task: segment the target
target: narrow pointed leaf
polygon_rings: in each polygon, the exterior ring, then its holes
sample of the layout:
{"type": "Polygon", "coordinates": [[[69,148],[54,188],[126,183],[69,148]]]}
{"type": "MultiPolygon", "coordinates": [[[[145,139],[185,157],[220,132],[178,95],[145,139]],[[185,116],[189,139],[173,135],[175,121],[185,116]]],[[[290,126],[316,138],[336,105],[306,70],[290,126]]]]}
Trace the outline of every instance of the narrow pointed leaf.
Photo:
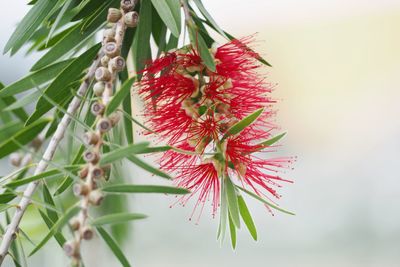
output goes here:
{"type": "Polygon", "coordinates": [[[268,147],[274,144],[284,137],[286,134],[287,133],[283,133],[278,135],[274,137],[273,137],[270,139],[262,142],[257,145],[259,145],[263,147],[268,147]]]}
{"type": "Polygon", "coordinates": [[[147,218],[147,216],[143,214],[133,213],[117,213],[113,214],[107,215],[94,219],[91,223],[91,225],[96,226],[98,226],[108,224],[115,224],[124,223],[129,221],[143,219],[147,218]]]}
{"type": "Polygon", "coordinates": [[[211,15],[204,6],[201,0],[193,0],[198,8],[202,14],[211,24],[222,36],[228,39],[229,39],[225,33],[219,26],[216,22],[211,15]]]}
{"type": "Polygon", "coordinates": [[[130,161],[139,167],[153,174],[166,179],[172,179],[172,177],[164,172],[150,165],[142,160],[138,157],[134,155],[130,155],[126,158],[130,161]]]}
{"type": "Polygon", "coordinates": [[[12,110],[24,107],[31,104],[36,102],[39,98],[41,94],[41,92],[39,91],[35,91],[31,93],[26,95],[21,98],[20,98],[15,102],[8,106],[5,110],[9,111],[12,110]]]}
{"type": "Polygon", "coordinates": [[[225,177],[225,185],[227,198],[229,214],[237,228],[240,228],[240,223],[239,208],[237,199],[237,195],[235,187],[229,177],[225,177]]]}
{"type": "Polygon", "coordinates": [[[251,215],[243,198],[243,197],[239,195],[238,198],[238,202],[240,214],[251,235],[256,242],[257,239],[257,231],[251,215]]]}
{"type": "Polygon", "coordinates": [[[230,128],[228,130],[225,134],[222,139],[222,141],[224,140],[228,137],[232,135],[235,135],[239,133],[254,122],[255,121],[256,121],[259,116],[263,113],[264,109],[262,108],[260,109],[259,109],[253,113],[247,116],[240,121],[235,124],[230,128]]]}
{"type": "Polygon", "coordinates": [[[236,247],[236,228],[235,224],[232,219],[231,215],[229,213],[229,225],[231,241],[232,248],[235,249],[236,247]]]}
{"type": "Polygon", "coordinates": [[[169,29],[174,36],[179,37],[180,32],[180,28],[176,20],[175,19],[170,7],[166,1],[155,0],[151,0],[152,3],[154,7],[157,11],[164,23],[169,29]]]}
{"type": "Polygon", "coordinates": [[[8,123],[0,126],[0,140],[2,140],[6,139],[10,136],[14,135],[18,130],[22,129],[23,125],[21,122],[17,121],[12,121],[8,123]]]}
{"type": "Polygon", "coordinates": [[[129,267],[131,266],[129,262],[119,246],[113,238],[100,226],[96,227],[96,228],[100,235],[120,262],[123,267],[129,267]]]}
{"type": "MultiPolygon", "coordinates": [[[[144,67],[147,60],[151,58],[148,57],[149,53],[151,53],[150,49],[150,40],[152,28],[152,6],[151,1],[141,1],[139,15],[140,13],[140,18],[135,35],[135,39],[133,45],[133,54],[135,66],[135,71],[138,73],[143,70],[144,67]]],[[[138,80],[141,80],[141,75],[138,75],[138,80]]]]}
{"type": "MultiPolygon", "coordinates": [[[[42,210],[38,209],[39,212],[43,220],[47,226],[49,230],[53,227],[54,223],[42,210]]],[[[54,237],[59,245],[61,246],[59,247],[63,247],[63,246],[66,241],[65,237],[64,237],[60,231],[59,231],[54,234],[54,237]]],[[[36,244],[35,246],[37,246],[36,244]]]]}
{"type": "Polygon", "coordinates": [[[106,115],[109,115],[116,110],[126,97],[130,97],[130,90],[132,86],[135,81],[135,77],[133,77],[124,82],[119,91],[118,90],[107,106],[106,111],[106,115]]]}
{"type": "Polygon", "coordinates": [[[102,165],[115,162],[115,161],[120,160],[127,157],[132,154],[138,153],[147,147],[149,143],[147,142],[141,142],[143,143],[133,144],[129,145],[125,147],[121,147],[116,149],[114,149],[110,152],[103,155],[100,161],[101,166],[102,165]]]}
{"type": "Polygon", "coordinates": [[[9,202],[15,198],[17,196],[13,193],[9,193],[5,192],[7,193],[0,194],[0,202],[1,204],[5,204],[9,202]]]}
{"type": "Polygon", "coordinates": [[[197,31],[196,30],[194,26],[190,26],[189,28],[188,26],[189,36],[193,47],[195,47],[198,52],[204,63],[211,71],[215,71],[216,69],[214,59],[208,47],[201,34],[197,31]]]}
{"type": "Polygon", "coordinates": [[[183,194],[187,194],[191,192],[187,189],[168,186],[150,185],[140,185],[124,184],[120,184],[118,185],[111,185],[103,187],[102,189],[104,192],[115,193],[155,193],[176,194],[180,195],[183,194]]]}
{"type": "Polygon", "coordinates": [[[49,232],[40,242],[31,252],[29,255],[30,257],[34,254],[48,242],[52,236],[53,236],[59,231],[60,231],[63,226],[74,216],[80,211],[80,207],[76,206],[73,206],[65,212],[63,216],[52,226],[49,232]]]}
{"type": "Polygon", "coordinates": [[[263,203],[271,208],[273,208],[274,209],[290,215],[295,215],[295,213],[285,210],[279,207],[274,204],[267,201],[254,193],[243,188],[239,186],[235,186],[239,189],[249,195],[263,203]]]}
{"type": "Polygon", "coordinates": [[[44,128],[50,121],[49,119],[39,119],[34,122],[28,126],[19,131],[11,137],[0,144],[0,159],[6,156],[19,149],[19,144],[24,145],[28,143],[34,139],[44,128]]]}

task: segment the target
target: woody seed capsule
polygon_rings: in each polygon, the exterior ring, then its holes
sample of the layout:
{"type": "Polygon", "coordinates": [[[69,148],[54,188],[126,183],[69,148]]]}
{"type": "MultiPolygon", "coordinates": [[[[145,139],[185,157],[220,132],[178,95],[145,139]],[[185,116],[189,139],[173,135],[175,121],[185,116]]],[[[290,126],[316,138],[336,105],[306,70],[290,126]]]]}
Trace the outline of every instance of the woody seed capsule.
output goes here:
{"type": "Polygon", "coordinates": [[[13,166],[18,167],[20,166],[22,159],[21,155],[18,153],[12,153],[10,156],[10,162],[13,166]]]}
{"type": "Polygon", "coordinates": [[[124,15],[124,21],[127,27],[131,27],[132,28],[137,26],[139,19],[139,14],[137,12],[133,11],[131,12],[129,12],[124,15]]]}
{"type": "Polygon", "coordinates": [[[93,145],[97,144],[100,139],[100,138],[97,133],[91,132],[86,132],[83,137],[83,140],[85,144],[89,145],[93,145]]]}
{"type": "Polygon", "coordinates": [[[101,62],[102,66],[107,67],[110,60],[111,59],[107,56],[103,56],[101,59],[101,62]]]}
{"type": "Polygon", "coordinates": [[[114,41],[115,39],[116,31],[113,29],[112,28],[104,30],[103,34],[103,38],[106,42],[109,41],[114,41]]]}
{"type": "Polygon", "coordinates": [[[115,71],[121,71],[123,70],[125,66],[125,62],[124,58],[120,56],[117,56],[112,59],[111,58],[110,64],[111,68],[115,71]]]}
{"type": "Polygon", "coordinates": [[[98,102],[96,102],[92,104],[91,109],[92,114],[97,115],[95,116],[102,115],[105,109],[105,106],[102,104],[98,102]]]}
{"type": "Polygon", "coordinates": [[[97,124],[97,128],[100,132],[104,133],[109,131],[111,129],[112,125],[110,120],[106,118],[103,118],[99,120],[97,124]]]}
{"type": "Polygon", "coordinates": [[[118,46],[115,42],[107,42],[104,46],[103,50],[108,57],[112,58],[120,54],[120,52],[118,46]]]}
{"type": "Polygon", "coordinates": [[[93,205],[97,206],[101,204],[101,203],[104,198],[104,196],[101,191],[97,190],[93,190],[95,191],[90,192],[89,197],[89,202],[93,205]]]}
{"type": "Polygon", "coordinates": [[[100,156],[98,155],[100,154],[90,151],[86,151],[83,155],[83,159],[87,162],[92,163],[94,164],[98,162],[100,156]]]}
{"type": "Polygon", "coordinates": [[[79,229],[80,227],[80,222],[78,217],[73,217],[70,221],[70,225],[73,231],[75,231],[79,229]]]}
{"type": "Polygon", "coordinates": [[[121,8],[126,12],[132,10],[134,8],[137,1],[131,0],[122,0],[120,4],[121,8]]]}
{"type": "Polygon", "coordinates": [[[67,241],[63,246],[63,248],[67,256],[72,257],[77,257],[79,256],[79,252],[77,244],[73,241],[67,241]]]}
{"type": "Polygon", "coordinates": [[[109,118],[111,122],[112,126],[115,126],[119,121],[121,117],[119,113],[114,113],[110,115],[109,118]]]}
{"type": "Polygon", "coordinates": [[[99,81],[101,82],[96,82],[93,87],[93,91],[95,95],[99,97],[102,96],[103,92],[104,92],[105,88],[104,82],[103,82],[99,81]]]}
{"type": "Polygon", "coordinates": [[[95,73],[95,77],[97,81],[109,81],[111,78],[111,74],[109,70],[107,68],[103,67],[99,67],[96,71],[95,73]]]}
{"type": "Polygon", "coordinates": [[[82,168],[79,172],[79,176],[82,180],[83,179],[88,175],[88,170],[89,170],[88,166],[86,166],[82,168]]]}
{"type": "Polygon", "coordinates": [[[85,226],[82,230],[81,235],[82,233],[82,238],[85,240],[89,240],[93,238],[94,234],[93,230],[88,226],[85,226]]]}
{"type": "Polygon", "coordinates": [[[107,21],[113,23],[117,22],[122,16],[122,14],[120,10],[115,8],[109,8],[107,17],[107,21]]]}
{"type": "Polygon", "coordinates": [[[98,167],[94,167],[92,170],[92,175],[94,179],[100,179],[104,174],[104,172],[102,168],[98,167]]]}
{"type": "Polygon", "coordinates": [[[83,184],[75,184],[73,187],[73,192],[75,196],[87,195],[88,194],[90,190],[88,186],[89,185],[83,184]]]}

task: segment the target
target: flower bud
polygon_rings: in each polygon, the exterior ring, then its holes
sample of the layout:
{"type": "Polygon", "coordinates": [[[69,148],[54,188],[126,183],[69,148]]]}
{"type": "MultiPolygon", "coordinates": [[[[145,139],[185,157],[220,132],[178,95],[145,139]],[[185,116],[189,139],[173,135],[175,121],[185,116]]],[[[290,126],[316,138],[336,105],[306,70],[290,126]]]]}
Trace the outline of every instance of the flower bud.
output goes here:
{"type": "Polygon", "coordinates": [[[103,51],[104,49],[104,53],[109,57],[112,58],[120,54],[120,51],[118,46],[117,43],[113,42],[107,42],[104,46],[103,51]]]}
{"type": "Polygon", "coordinates": [[[107,67],[110,60],[111,59],[107,56],[103,56],[101,59],[101,62],[102,66],[107,67]]]}
{"type": "Polygon", "coordinates": [[[122,0],[120,4],[121,8],[126,12],[127,12],[133,9],[135,6],[137,2],[136,0],[122,0]]]}
{"type": "Polygon", "coordinates": [[[79,250],[78,246],[75,241],[67,241],[63,246],[63,248],[67,256],[72,257],[79,257],[79,250]]]}
{"type": "Polygon", "coordinates": [[[78,174],[81,179],[83,179],[87,177],[89,169],[88,166],[84,166],[79,172],[78,174]]]}
{"type": "Polygon", "coordinates": [[[103,177],[104,173],[103,169],[99,167],[94,167],[92,170],[92,177],[95,179],[101,179],[99,178],[103,177]]]}
{"type": "Polygon", "coordinates": [[[10,162],[13,166],[18,167],[21,165],[22,158],[20,154],[18,153],[12,153],[10,156],[10,162]]]}
{"type": "Polygon", "coordinates": [[[73,192],[75,196],[83,196],[88,194],[90,190],[89,186],[86,184],[74,184],[73,188],[73,192]]]}
{"type": "Polygon", "coordinates": [[[123,70],[125,66],[125,62],[124,58],[120,56],[117,56],[110,60],[110,65],[112,69],[112,70],[117,71],[121,71],[123,70]]]}
{"type": "Polygon", "coordinates": [[[98,153],[91,151],[86,151],[83,155],[83,159],[87,162],[89,163],[96,164],[98,161],[100,157],[98,153]]]}
{"type": "Polygon", "coordinates": [[[92,104],[91,109],[92,114],[96,115],[94,116],[102,115],[105,109],[105,106],[102,104],[98,102],[96,102],[92,104]]]}
{"type": "Polygon", "coordinates": [[[104,198],[104,197],[103,193],[99,190],[95,190],[91,192],[90,191],[89,197],[89,201],[92,205],[99,206],[104,198]]]}
{"type": "Polygon", "coordinates": [[[86,132],[83,137],[83,140],[85,144],[90,145],[94,145],[98,143],[100,139],[100,137],[97,133],[93,132],[86,132]]]}
{"type": "Polygon", "coordinates": [[[108,132],[112,127],[112,125],[111,121],[107,118],[103,118],[99,120],[97,124],[97,129],[102,133],[108,132]]]}
{"type": "Polygon", "coordinates": [[[115,8],[109,8],[108,11],[107,17],[107,21],[113,23],[117,22],[122,16],[122,14],[120,10],[115,8]]]}
{"type": "Polygon", "coordinates": [[[83,239],[86,240],[91,240],[93,238],[94,234],[94,233],[91,227],[87,226],[85,226],[82,230],[81,234],[83,239]]]}
{"type": "Polygon", "coordinates": [[[137,12],[133,11],[131,12],[129,12],[124,15],[124,21],[127,27],[129,27],[133,28],[137,26],[139,19],[139,14],[137,12]]]}
{"type": "Polygon", "coordinates": [[[109,81],[111,78],[111,74],[109,70],[107,68],[103,67],[99,67],[96,71],[95,73],[95,77],[97,81],[109,81]]]}
{"type": "Polygon", "coordinates": [[[98,81],[100,82],[96,82],[93,87],[93,91],[95,95],[99,97],[102,96],[103,93],[105,89],[105,85],[104,82],[98,81]]]}

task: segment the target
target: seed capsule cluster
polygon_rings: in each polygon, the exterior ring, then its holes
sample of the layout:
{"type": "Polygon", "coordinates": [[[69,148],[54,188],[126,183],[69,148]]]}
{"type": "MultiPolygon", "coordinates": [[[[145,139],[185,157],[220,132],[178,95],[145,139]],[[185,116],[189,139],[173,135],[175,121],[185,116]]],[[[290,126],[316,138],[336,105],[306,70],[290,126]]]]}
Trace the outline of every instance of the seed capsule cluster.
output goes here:
{"type": "Polygon", "coordinates": [[[110,101],[113,94],[113,87],[117,73],[125,68],[125,60],[120,54],[124,34],[127,27],[134,27],[131,20],[127,21],[126,17],[132,18],[136,18],[136,26],[138,19],[138,14],[133,10],[137,1],[135,0],[121,0],[121,9],[110,8],[107,17],[108,22],[112,23],[116,23],[112,28],[104,30],[103,37],[103,45],[102,49],[104,54],[95,73],[96,82],[93,87],[93,91],[97,99],[91,106],[90,110],[96,117],[96,125],[94,129],[85,133],[83,139],[88,149],[83,154],[83,158],[86,163],[78,173],[81,181],[73,186],[73,193],[77,196],[81,198],[81,211],[77,216],[71,219],[69,223],[75,234],[75,238],[65,243],[64,248],[66,254],[71,257],[75,266],[80,266],[80,244],[82,240],[91,240],[95,232],[87,222],[89,206],[99,206],[104,198],[103,194],[98,188],[98,182],[102,179],[108,180],[110,171],[110,165],[100,165],[101,154],[104,135],[112,129],[120,121],[120,114],[116,113],[106,116],[105,112],[107,105],[110,101]]]}

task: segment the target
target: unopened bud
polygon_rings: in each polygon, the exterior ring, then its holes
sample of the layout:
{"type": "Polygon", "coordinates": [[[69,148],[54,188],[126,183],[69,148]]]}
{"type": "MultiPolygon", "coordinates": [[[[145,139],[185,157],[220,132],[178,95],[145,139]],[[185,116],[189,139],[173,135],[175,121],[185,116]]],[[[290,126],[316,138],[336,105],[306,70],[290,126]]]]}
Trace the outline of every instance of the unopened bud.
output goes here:
{"type": "Polygon", "coordinates": [[[100,190],[93,190],[95,191],[91,191],[89,195],[89,201],[92,205],[97,206],[99,206],[103,200],[104,199],[104,195],[103,194],[100,190]]]}
{"type": "Polygon", "coordinates": [[[117,71],[121,71],[123,70],[125,66],[125,62],[124,58],[120,56],[117,56],[110,60],[110,65],[112,69],[112,70],[117,71]]]}
{"type": "Polygon", "coordinates": [[[97,133],[93,132],[86,132],[83,137],[83,140],[85,144],[90,145],[94,145],[98,143],[100,139],[99,135],[97,133]]]}
{"type": "Polygon", "coordinates": [[[133,28],[137,26],[139,19],[139,14],[137,12],[133,11],[131,12],[129,12],[124,15],[124,21],[127,26],[133,28]]]}
{"type": "Polygon", "coordinates": [[[97,124],[97,128],[100,132],[104,133],[109,131],[112,127],[112,125],[111,121],[107,118],[103,118],[99,120],[97,124]]]}
{"type": "Polygon", "coordinates": [[[115,8],[109,8],[108,11],[107,17],[107,21],[113,23],[117,22],[122,16],[122,14],[120,10],[115,8]]]}
{"type": "Polygon", "coordinates": [[[108,57],[112,58],[119,55],[120,53],[120,51],[117,44],[114,42],[107,42],[104,46],[103,50],[108,57]]]}
{"type": "Polygon", "coordinates": [[[95,95],[99,97],[102,96],[103,93],[105,89],[105,85],[104,82],[98,81],[100,82],[96,82],[93,87],[93,91],[95,95]]]}
{"type": "Polygon", "coordinates": [[[96,71],[95,73],[95,77],[97,81],[109,81],[111,78],[111,74],[109,70],[107,68],[103,67],[99,67],[96,71]]]}
{"type": "Polygon", "coordinates": [[[105,109],[105,106],[102,104],[98,102],[96,102],[92,104],[91,109],[92,114],[96,115],[94,116],[102,115],[105,109]]]}
{"type": "Polygon", "coordinates": [[[100,157],[100,156],[97,152],[89,151],[85,151],[83,155],[83,159],[87,162],[94,164],[97,163],[100,157]]]}

